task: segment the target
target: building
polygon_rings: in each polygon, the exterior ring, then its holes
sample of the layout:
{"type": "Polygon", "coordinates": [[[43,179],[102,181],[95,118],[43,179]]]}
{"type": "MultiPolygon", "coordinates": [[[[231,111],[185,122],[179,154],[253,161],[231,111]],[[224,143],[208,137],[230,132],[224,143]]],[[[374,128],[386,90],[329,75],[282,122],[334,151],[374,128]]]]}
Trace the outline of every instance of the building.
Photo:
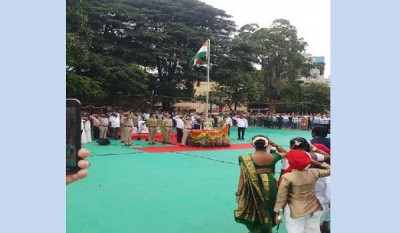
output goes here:
{"type": "MultiPolygon", "coordinates": [[[[206,105],[205,101],[200,101],[192,100],[194,101],[190,101],[180,102],[173,105],[178,108],[182,111],[188,111],[188,110],[197,112],[201,113],[205,113],[206,111],[206,105]]],[[[207,93],[207,82],[199,82],[198,84],[194,84],[195,94],[194,93],[195,98],[204,97],[204,100],[207,93]]],[[[211,101],[208,103],[212,105],[212,112],[215,113],[219,113],[221,109],[222,110],[227,111],[227,109],[224,109],[221,105],[221,107],[215,104],[214,105],[211,101]]],[[[217,83],[215,82],[210,82],[209,84],[209,88],[210,92],[214,92],[216,91],[217,83]]],[[[242,107],[237,108],[237,111],[247,111],[246,107],[242,106],[242,107]]]]}
{"type": "MultiPolygon", "coordinates": [[[[325,77],[325,76],[321,71],[319,68],[312,68],[310,71],[310,76],[308,77],[301,77],[300,80],[302,80],[305,82],[314,82],[330,84],[330,77],[325,77]]],[[[319,64],[324,65],[325,63],[325,57],[323,56],[312,56],[312,54],[304,53],[304,56],[309,63],[314,64],[319,64]]]]}

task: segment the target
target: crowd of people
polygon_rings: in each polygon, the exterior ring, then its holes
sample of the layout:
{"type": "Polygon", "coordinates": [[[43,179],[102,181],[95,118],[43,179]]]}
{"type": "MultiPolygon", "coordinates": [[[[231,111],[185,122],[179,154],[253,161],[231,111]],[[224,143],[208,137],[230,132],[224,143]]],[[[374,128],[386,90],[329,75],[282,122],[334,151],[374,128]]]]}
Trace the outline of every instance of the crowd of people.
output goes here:
{"type": "Polygon", "coordinates": [[[303,115],[292,113],[232,113],[232,112],[213,114],[208,115],[209,124],[205,123],[206,119],[205,114],[191,113],[182,113],[174,112],[170,113],[164,112],[156,112],[152,114],[146,112],[122,111],[113,111],[108,113],[94,114],[84,113],[82,120],[82,143],[87,143],[92,141],[92,136],[91,132],[93,132],[93,140],[97,140],[100,138],[109,138],[113,140],[117,140],[121,138],[125,145],[131,145],[131,140],[127,135],[137,132],[139,141],[141,133],[150,133],[149,143],[154,145],[155,141],[154,137],[157,132],[161,132],[163,137],[163,143],[170,143],[170,136],[175,127],[178,138],[178,143],[185,145],[188,136],[191,129],[221,128],[223,126],[231,127],[238,126],[238,135],[237,139],[244,140],[245,130],[250,126],[264,127],[275,129],[287,129],[310,130],[318,124],[330,129],[330,114],[313,113],[308,115],[303,115]]]}
{"type": "Polygon", "coordinates": [[[326,127],[318,125],[312,129],[312,138],[310,142],[301,137],[296,137],[290,140],[290,151],[286,150],[266,136],[262,135],[257,135],[252,138],[252,144],[256,150],[249,154],[239,156],[240,174],[236,195],[238,206],[234,212],[235,220],[245,225],[250,232],[272,233],[272,228],[282,222],[282,214],[285,219],[285,223],[288,233],[330,233],[329,223],[330,219],[330,138],[327,138],[328,131],[326,127]],[[283,165],[279,180],[275,180],[275,164],[282,159],[283,165]]]}
{"type": "MultiPolygon", "coordinates": [[[[303,129],[303,122],[307,122],[306,127],[313,126],[311,133],[312,138],[309,142],[306,138],[296,137],[290,140],[290,150],[288,151],[264,135],[257,135],[252,138],[252,144],[256,150],[249,154],[239,156],[240,174],[236,199],[238,206],[234,213],[235,220],[245,225],[250,232],[272,232],[272,227],[280,224],[284,215],[287,233],[330,233],[329,223],[330,219],[330,138],[328,138],[330,121],[329,115],[319,114],[312,114],[307,116],[295,114],[209,114],[210,124],[206,123],[204,114],[187,113],[187,114],[176,113],[172,115],[168,113],[156,112],[152,114],[128,111],[115,111],[107,114],[92,114],[84,113],[82,117],[82,143],[91,142],[91,131],[95,140],[108,137],[112,140],[119,140],[126,145],[131,145],[131,134],[135,131],[140,138],[140,133],[149,133],[148,144],[155,144],[155,133],[160,130],[163,139],[162,143],[170,143],[171,130],[176,127],[178,143],[185,147],[190,130],[226,126],[231,127],[235,124],[238,128],[238,140],[244,139],[246,128],[251,125],[273,128],[294,129],[303,129]],[[279,179],[275,178],[275,165],[282,160],[282,168],[279,179]]],[[[67,177],[67,184],[87,176],[86,170],[84,169],[79,173],[67,177]]],[[[84,158],[88,156],[88,151],[80,151],[80,155],[83,159],[81,163],[81,168],[86,168],[90,165],[84,158]]]]}
{"type": "Polygon", "coordinates": [[[330,115],[321,113],[304,114],[304,115],[297,113],[298,114],[292,113],[250,113],[247,117],[250,126],[254,126],[271,128],[282,129],[310,130],[316,125],[322,125],[330,129],[330,115]]]}
{"type": "Polygon", "coordinates": [[[91,114],[85,111],[82,115],[82,132],[81,143],[87,143],[92,142],[92,131],[93,133],[93,140],[98,140],[104,138],[109,138],[112,140],[119,140],[127,146],[132,145],[131,138],[132,133],[136,133],[141,141],[141,136],[144,132],[149,134],[148,140],[149,144],[155,144],[155,136],[157,132],[161,132],[163,138],[162,143],[166,144],[170,144],[171,134],[175,128],[177,135],[177,142],[185,146],[191,129],[204,129],[228,127],[228,134],[230,134],[230,128],[235,124],[238,128],[238,139],[244,140],[245,131],[248,126],[248,121],[245,114],[209,114],[206,122],[206,114],[190,113],[175,113],[171,114],[165,112],[145,113],[129,111],[114,111],[109,113],[91,114]]]}

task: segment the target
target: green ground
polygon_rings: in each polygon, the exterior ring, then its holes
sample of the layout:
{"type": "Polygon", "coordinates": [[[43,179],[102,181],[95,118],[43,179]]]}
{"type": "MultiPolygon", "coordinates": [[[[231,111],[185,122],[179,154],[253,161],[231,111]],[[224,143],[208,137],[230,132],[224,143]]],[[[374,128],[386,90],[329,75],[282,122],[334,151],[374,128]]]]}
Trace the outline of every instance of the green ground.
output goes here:
{"type": "MultiPolygon", "coordinates": [[[[219,233],[223,232],[236,233],[248,232],[244,225],[236,223],[233,218],[233,211],[236,207],[235,195],[239,173],[237,162],[238,155],[251,152],[253,149],[183,152],[148,153],[123,146],[119,141],[112,141],[112,145],[106,146],[100,146],[95,143],[86,144],[83,146],[91,151],[89,177],[67,186],[67,233],[131,233],[135,232],[148,233],[219,233]]],[[[298,136],[311,138],[309,131],[277,130],[262,128],[248,128],[245,137],[248,143],[252,136],[260,133],[268,136],[277,143],[287,148],[291,138],[298,136]]],[[[231,143],[244,143],[236,139],[237,135],[236,128],[232,128],[231,137],[231,143]]],[[[133,141],[133,146],[146,146],[148,142],[142,141],[133,141]]],[[[283,223],[278,232],[286,233],[283,223]]]]}

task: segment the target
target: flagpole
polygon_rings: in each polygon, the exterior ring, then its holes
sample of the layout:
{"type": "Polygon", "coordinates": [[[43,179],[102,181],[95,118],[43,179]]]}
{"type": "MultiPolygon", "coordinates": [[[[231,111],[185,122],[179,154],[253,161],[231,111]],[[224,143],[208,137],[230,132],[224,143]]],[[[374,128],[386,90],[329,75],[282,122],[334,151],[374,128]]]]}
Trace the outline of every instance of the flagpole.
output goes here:
{"type": "Polygon", "coordinates": [[[208,39],[208,43],[207,56],[207,86],[206,103],[206,124],[208,124],[208,113],[209,97],[209,77],[210,61],[210,52],[211,48],[210,39],[208,39]]]}

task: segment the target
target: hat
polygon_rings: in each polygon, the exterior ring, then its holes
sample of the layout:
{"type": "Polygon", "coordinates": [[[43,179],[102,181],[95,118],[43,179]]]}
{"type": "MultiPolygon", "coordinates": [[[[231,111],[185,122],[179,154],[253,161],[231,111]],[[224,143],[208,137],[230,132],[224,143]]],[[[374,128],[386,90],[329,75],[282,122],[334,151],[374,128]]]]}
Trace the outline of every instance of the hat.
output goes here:
{"type": "Polygon", "coordinates": [[[303,150],[292,149],[287,153],[286,157],[289,163],[290,167],[294,169],[301,170],[305,169],[309,164],[310,166],[311,159],[310,161],[310,156],[303,150]]]}
{"type": "Polygon", "coordinates": [[[317,148],[329,154],[330,154],[330,149],[326,146],[322,144],[318,143],[314,143],[313,145],[317,148]]]}

